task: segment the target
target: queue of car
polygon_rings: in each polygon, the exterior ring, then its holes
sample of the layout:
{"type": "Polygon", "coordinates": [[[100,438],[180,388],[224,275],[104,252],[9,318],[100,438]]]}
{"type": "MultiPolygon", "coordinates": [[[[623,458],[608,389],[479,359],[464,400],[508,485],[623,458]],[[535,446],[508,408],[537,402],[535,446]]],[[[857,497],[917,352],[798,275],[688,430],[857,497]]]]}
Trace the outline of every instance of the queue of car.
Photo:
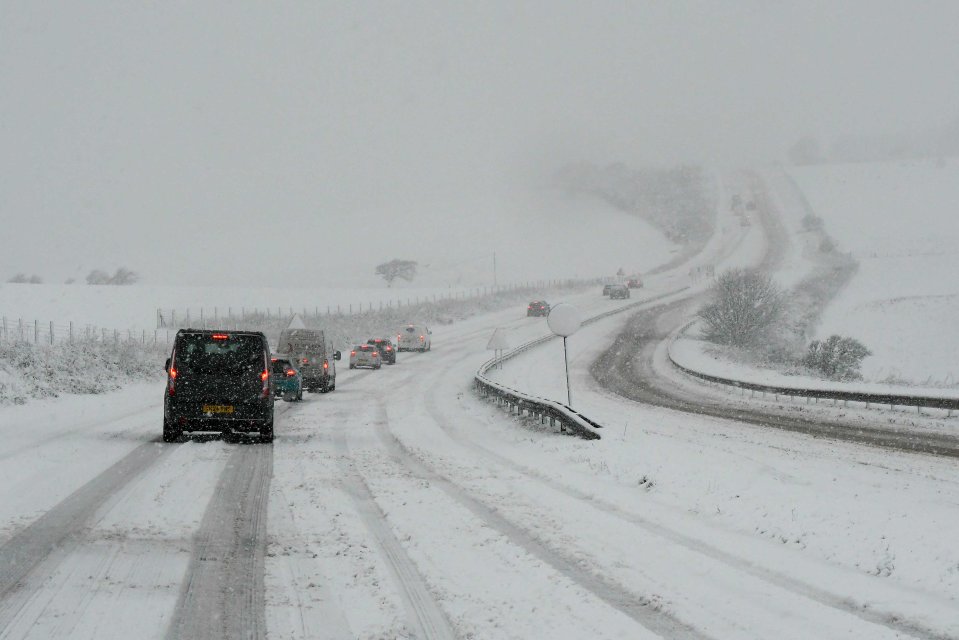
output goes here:
{"type": "MultiPolygon", "coordinates": [[[[164,442],[175,442],[186,432],[216,432],[259,436],[261,441],[272,442],[274,431],[274,399],[279,397],[288,402],[302,401],[304,391],[326,393],[336,389],[336,362],[342,358],[321,329],[289,328],[280,333],[277,353],[272,352],[266,334],[257,331],[180,329],[175,336],[171,355],[164,364],[167,377],[164,398],[163,436],[164,442]]],[[[351,348],[349,367],[379,369],[384,364],[395,365],[397,351],[431,351],[431,331],[427,325],[408,324],[398,331],[396,344],[388,337],[374,337],[351,348]]]]}

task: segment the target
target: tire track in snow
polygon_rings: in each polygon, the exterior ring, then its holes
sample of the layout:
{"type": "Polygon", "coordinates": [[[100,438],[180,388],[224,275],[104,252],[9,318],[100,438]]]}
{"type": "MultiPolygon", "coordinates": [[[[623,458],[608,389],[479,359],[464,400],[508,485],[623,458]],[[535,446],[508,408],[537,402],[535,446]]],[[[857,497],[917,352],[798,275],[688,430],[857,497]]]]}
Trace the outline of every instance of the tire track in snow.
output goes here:
{"type": "Polygon", "coordinates": [[[451,439],[489,459],[551,490],[565,495],[583,503],[586,507],[597,510],[639,527],[650,534],[691,550],[792,593],[798,598],[803,598],[856,617],[866,622],[886,627],[893,631],[924,640],[948,640],[949,636],[926,627],[917,622],[907,620],[897,615],[865,608],[843,596],[839,596],[790,576],[776,572],[749,560],[728,552],[662,524],[657,523],[607,502],[597,495],[585,492],[564,483],[554,476],[549,476],[507,458],[468,438],[457,429],[450,427],[448,419],[436,407],[435,398],[431,393],[426,402],[427,409],[435,421],[451,439]]]}
{"type": "Polygon", "coordinates": [[[267,505],[273,466],[273,446],[269,444],[240,444],[235,447],[226,464],[197,533],[190,563],[167,635],[168,638],[221,638],[227,640],[242,638],[262,638],[266,637],[264,585],[267,505]]]}
{"type": "Polygon", "coordinates": [[[374,537],[388,562],[402,598],[413,637],[419,639],[452,639],[457,638],[447,618],[430,593],[424,579],[386,523],[385,515],[376,503],[368,486],[350,459],[350,451],[343,434],[339,431],[334,438],[334,445],[338,452],[337,461],[343,473],[343,479],[347,494],[352,498],[362,520],[374,537]]]}
{"type": "Polygon", "coordinates": [[[409,450],[392,432],[389,427],[388,416],[384,402],[380,398],[379,405],[387,419],[375,423],[377,433],[390,455],[399,463],[437,486],[445,493],[507,539],[608,605],[632,619],[648,630],[664,637],[679,640],[705,640],[711,638],[652,605],[650,601],[627,590],[612,581],[587,570],[534,536],[525,529],[516,525],[474,496],[466,489],[440,473],[409,450]]]}
{"type": "Polygon", "coordinates": [[[62,560],[81,543],[81,534],[97,511],[108,499],[174,450],[173,446],[164,444],[158,439],[140,445],[124,457],[78,489],[34,522],[23,529],[0,547],[0,631],[6,628],[15,618],[34,591],[53,575],[62,560]]]}

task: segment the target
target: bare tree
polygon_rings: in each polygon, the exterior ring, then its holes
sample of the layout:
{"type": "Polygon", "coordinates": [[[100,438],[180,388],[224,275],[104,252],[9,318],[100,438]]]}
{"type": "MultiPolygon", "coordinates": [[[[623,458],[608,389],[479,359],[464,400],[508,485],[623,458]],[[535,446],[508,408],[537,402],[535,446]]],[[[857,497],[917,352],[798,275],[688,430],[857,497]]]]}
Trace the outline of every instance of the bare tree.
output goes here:
{"type": "Polygon", "coordinates": [[[29,276],[21,272],[16,274],[7,281],[10,283],[21,283],[38,284],[42,284],[43,281],[41,277],[36,274],[29,276]]]}
{"type": "Polygon", "coordinates": [[[375,269],[375,274],[381,276],[391,288],[393,281],[397,278],[401,278],[408,281],[412,281],[415,277],[418,264],[416,261],[396,259],[378,265],[375,269]]]}
{"type": "Polygon", "coordinates": [[[86,278],[87,283],[93,285],[130,285],[136,283],[140,277],[134,272],[124,267],[119,267],[112,276],[104,271],[96,269],[92,270],[86,278]]]}
{"type": "Polygon", "coordinates": [[[87,284],[92,285],[101,285],[110,284],[110,275],[103,271],[94,268],[86,277],[87,284]]]}
{"type": "Polygon", "coordinates": [[[133,271],[123,267],[119,267],[112,277],[110,284],[119,285],[130,285],[134,284],[139,280],[139,276],[133,271]]]}
{"type": "Polygon", "coordinates": [[[712,301],[700,308],[698,315],[705,323],[704,334],[706,340],[741,347],[753,346],[763,340],[782,317],[785,306],[784,295],[768,275],[755,270],[733,269],[722,273],[711,288],[712,301]]]}

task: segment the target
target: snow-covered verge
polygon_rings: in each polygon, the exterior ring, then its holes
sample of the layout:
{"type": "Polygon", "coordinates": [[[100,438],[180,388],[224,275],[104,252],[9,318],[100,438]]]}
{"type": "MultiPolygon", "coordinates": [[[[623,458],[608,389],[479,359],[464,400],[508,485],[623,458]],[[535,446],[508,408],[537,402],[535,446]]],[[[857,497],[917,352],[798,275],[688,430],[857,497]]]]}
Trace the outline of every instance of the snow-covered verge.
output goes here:
{"type": "Polygon", "coordinates": [[[790,369],[774,370],[744,361],[742,353],[732,352],[728,347],[718,346],[691,335],[682,335],[669,345],[669,357],[676,364],[686,369],[710,376],[752,384],[800,389],[827,390],[892,395],[923,395],[934,397],[959,398],[959,389],[921,389],[914,386],[889,384],[859,381],[850,382],[826,380],[799,366],[790,369]]]}
{"type": "Polygon", "coordinates": [[[143,345],[136,341],[105,342],[82,341],[52,345],[36,345],[24,342],[0,343],[0,406],[10,404],[24,404],[30,399],[56,397],[65,394],[98,394],[117,389],[132,382],[158,379],[162,374],[165,346],[143,345]]]}
{"type": "Polygon", "coordinates": [[[861,264],[856,276],[824,313],[817,337],[833,334],[849,335],[863,342],[874,354],[863,362],[863,374],[866,381],[955,388],[959,377],[959,339],[954,326],[959,309],[959,228],[954,219],[959,206],[959,159],[942,162],[927,160],[800,167],[788,170],[843,251],[850,251],[861,264]]]}

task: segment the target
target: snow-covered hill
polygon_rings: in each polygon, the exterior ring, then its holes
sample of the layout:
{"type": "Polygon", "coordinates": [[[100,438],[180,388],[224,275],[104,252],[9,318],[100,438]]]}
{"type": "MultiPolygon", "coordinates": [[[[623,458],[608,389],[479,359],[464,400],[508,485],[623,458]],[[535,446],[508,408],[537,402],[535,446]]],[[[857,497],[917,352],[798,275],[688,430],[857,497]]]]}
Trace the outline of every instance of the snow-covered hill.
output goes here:
{"type": "Polygon", "coordinates": [[[836,332],[862,340],[875,354],[864,361],[863,374],[868,381],[899,381],[925,385],[955,385],[959,379],[959,336],[954,327],[959,313],[959,233],[959,159],[918,161],[801,167],[790,170],[816,213],[824,219],[826,229],[836,240],[840,250],[852,252],[861,266],[850,284],[827,309],[818,332],[822,337],[836,332]]]}

